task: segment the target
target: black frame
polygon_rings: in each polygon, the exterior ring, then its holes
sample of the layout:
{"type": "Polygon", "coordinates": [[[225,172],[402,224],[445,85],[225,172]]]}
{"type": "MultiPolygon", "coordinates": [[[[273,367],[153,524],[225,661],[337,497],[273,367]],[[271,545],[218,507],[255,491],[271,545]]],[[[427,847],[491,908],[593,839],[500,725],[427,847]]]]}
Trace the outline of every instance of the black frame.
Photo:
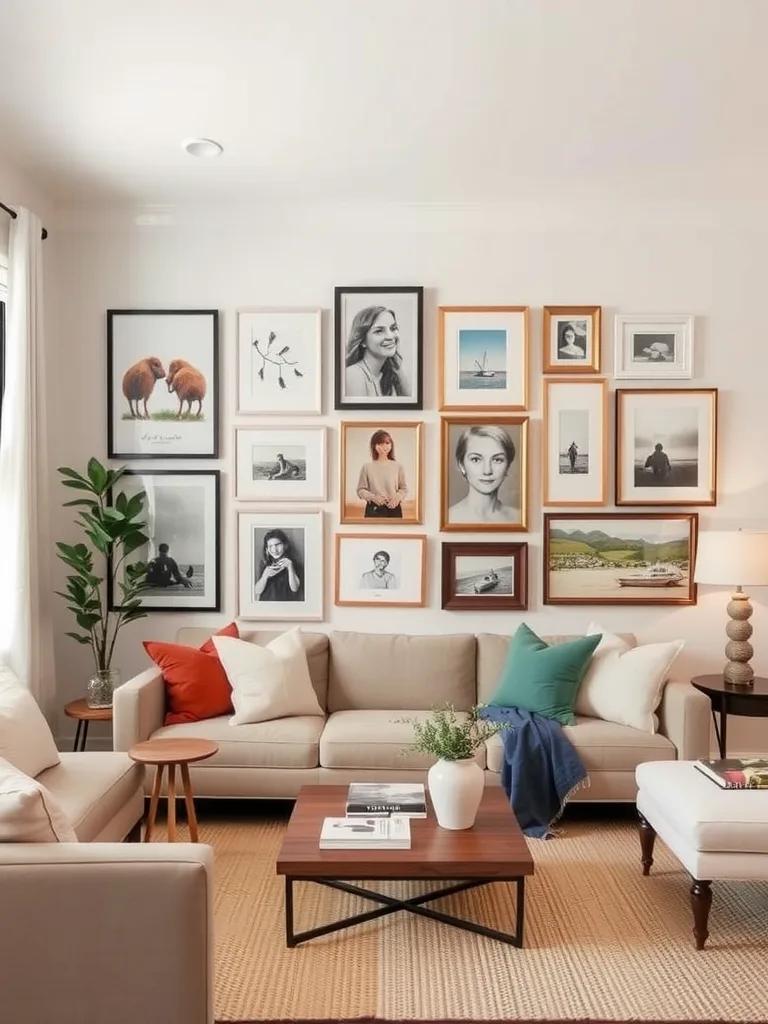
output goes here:
{"type": "Polygon", "coordinates": [[[218,310],[210,309],[108,309],[107,314],[107,423],[108,457],[125,460],[178,459],[218,458],[219,453],[219,405],[218,334],[218,310]],[[187,453],[174,453],[166,451],[126,452],[116,450],[115,444],[113,420],[117,398],[122,399],[122,395],[113,393],[113,376],[115,368],[114,351],[114,326],[116,317],[135,316],[196,316],[196,315],[212,317],[212,377],[206,396],[212,404],[212,418],[213,436],[211,450],[203,452],[187,453]]]}
{"type": "Polygon", "coordinates": [[[528,544],[524,542],[442,542],[442,571],[441,575],[442,609],[479,611],[502,610],[528,610],[528,544]],[[479,593],[467,596],[456,594],[456,558],[461,555],[482,556],[508,556],[514,559],[513,584],[515,592],[511,595],[499,595],[479,593]]]}
{"type": "Polygon", "coordinates": [[[334,351],[335,382],[334,407],[336,411],[351,410],[366,410],[372,413],[381,410],[423,410],[423,367],[424,331],[423,298],[424,288],[420,286],[346,286],[334,288],[334,351]],[[341,337],[342,320],[341,309],[343,295],[355,293],[382,294],[404,294],[415,295],[417,300],[417,314],[416,361],[417,379],[414,390],[416,397],[412,400],[399,402],[387,401],[344,401],[343,380],[345,367],[342,355],[345,342],[341,337]]]}

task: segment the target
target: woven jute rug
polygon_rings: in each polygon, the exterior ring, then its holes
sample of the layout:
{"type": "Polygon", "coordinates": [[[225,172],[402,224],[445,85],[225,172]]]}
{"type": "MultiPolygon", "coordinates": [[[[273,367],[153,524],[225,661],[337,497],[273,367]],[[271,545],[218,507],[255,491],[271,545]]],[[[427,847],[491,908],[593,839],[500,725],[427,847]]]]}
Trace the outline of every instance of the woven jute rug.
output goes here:
{"type": "MultiPolygon", "coordinates": [[[[207,821],[203,812],[200,838],[215,848],[216,1020],[351,1020],[363,1018],[397,1021],[520,1020],[541,1021],[766,1021],[768,1017],[765,965],[768,954],[768,885],[755,883],[715,883],[708,947],[699,953],[693,947],[688,875],[658,840],[652,875],[642,877],[636,828],[632,822],[567,822],[556,840],[531,842],[537,872],[526,884],[525,948],[520,949],[437,922],[399,913],[287,949],[284,936],[283,879],[275,874],[274,865],[285,823],[276,819],[207,821]]],[[[498,884],[454,895],[432,905],[506,931],[514,930],[514,886],[498,884]]],[[[368,901],[311,883],[295,885],[296,928],[302,930],[373,907],[368,901]]],[[[398,895],[422,890],[420,883],[376,883],[398,895]]]]}

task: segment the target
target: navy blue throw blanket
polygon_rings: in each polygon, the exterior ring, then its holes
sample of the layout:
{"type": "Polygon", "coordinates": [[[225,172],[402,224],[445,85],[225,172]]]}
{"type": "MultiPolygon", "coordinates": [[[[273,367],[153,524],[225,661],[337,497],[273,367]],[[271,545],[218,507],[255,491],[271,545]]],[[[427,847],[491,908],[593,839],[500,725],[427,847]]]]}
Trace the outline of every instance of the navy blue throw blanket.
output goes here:
{"type": "Polygon", "coordinates": [[[510,726],[499,733],[504,743],[504,761],[501,774],[501,782],[521,829],[526,836],[534,838],[547,838],[553,835],[551,827],[560,815],[569,796],[589,778],[583,763],[557,721],[520,709],[495,706],[487,706],[480,710],[479,717],[503,723],[510,726]]]}

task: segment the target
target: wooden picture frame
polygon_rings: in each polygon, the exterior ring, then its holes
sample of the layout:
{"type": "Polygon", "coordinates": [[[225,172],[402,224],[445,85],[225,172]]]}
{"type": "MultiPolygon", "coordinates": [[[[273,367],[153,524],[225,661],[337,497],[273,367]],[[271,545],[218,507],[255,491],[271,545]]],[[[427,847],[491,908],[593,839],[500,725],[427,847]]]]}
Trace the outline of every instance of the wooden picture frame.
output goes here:
{"type": "Polygon", "coordinates": [[[442,606],[444,610],[490,611],[495,610],[526,610],[528,606],[528,543],[496,542],[442,542],[442,606]]]}
{"type": "Polygon", "coordinates": [[[440,389],[439,410],[507,411],[524,410],[528,407],[528,374],[529,310],[527,306],[441,306],[438,311],[438,385],[440,389]]]}
{"type": "Polygon", "coordinates": [[[327,428],[323,426],[238,426],[234,430],[235,469],[234,474],[234,499],[248,501],[327,501],[327,469],[326,442],[327,428]]]}
{"type": "Polygon", "coordinates": [[[543,317],[543,357],[542,364],[544,373],[591,374],[600,372],[601,360],[601,306],[544,306],[543,317]]]}
{"type": "Polygon", "coordinates": [[[357,523],[388,528],[417,524],[423,522],[422,501],[422,421],[398,421],[382,419],[374,421],[342,421],[340,439],[339,509],[341,524],[357,523]],[[389,457],[383,462],[372,453],[377,450],[383,459],[386,451],[378,451],[389,442],[389,457]],[[389,499],[394,507],[381,499],[389,499]]]}
{"type": "Polygon", "coordinates": [[[322,413],[322,355],[321,312],[319,308],[277,308],[240,309],[237,313],[236,411],[238,415],[318,415],[322,413]]]}
{"type": "Polygon", "coordinates": [[[603,506],[607,503],[608,485],[608,387],[606,377],[585,377],[581,378],[547,378],[543,380],[542,452],[543,505],[569,507],[603,506]]]}
{"type": "Polygon", "coordinates": [[[337,533],[335,541],[335,605],[340,606],[356,606],[423,607],[426,603],[426,562],[427,538],[425,534],[357,533],[351,534],[337,533]]]}
{"type": "Polygon", "coordinates": [[[689,314],[683,315],[629,315],[617,314],[614,323],[614,377],[618,379],[690,379],[693,375],[694,340],[694,316],[689,314]]]}

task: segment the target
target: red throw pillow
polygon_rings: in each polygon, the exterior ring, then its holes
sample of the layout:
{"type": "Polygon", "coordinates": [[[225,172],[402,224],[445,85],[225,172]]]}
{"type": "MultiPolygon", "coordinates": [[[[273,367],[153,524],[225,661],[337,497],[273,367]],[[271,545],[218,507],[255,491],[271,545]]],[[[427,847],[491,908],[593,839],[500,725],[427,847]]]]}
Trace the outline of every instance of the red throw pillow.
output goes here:
{"type": "MultiPolygon", "coordinates": [[[[162,669],[166,692],[166,706],[165,725],[197,721],[233,713],[231,686],[210,637],[199,649],[184,645],[144,640],[143,645],[152,660],[162,669]]],[[[239,631],[236,623],[231,623],[215,635],[239,638],[239,631]]]]}

